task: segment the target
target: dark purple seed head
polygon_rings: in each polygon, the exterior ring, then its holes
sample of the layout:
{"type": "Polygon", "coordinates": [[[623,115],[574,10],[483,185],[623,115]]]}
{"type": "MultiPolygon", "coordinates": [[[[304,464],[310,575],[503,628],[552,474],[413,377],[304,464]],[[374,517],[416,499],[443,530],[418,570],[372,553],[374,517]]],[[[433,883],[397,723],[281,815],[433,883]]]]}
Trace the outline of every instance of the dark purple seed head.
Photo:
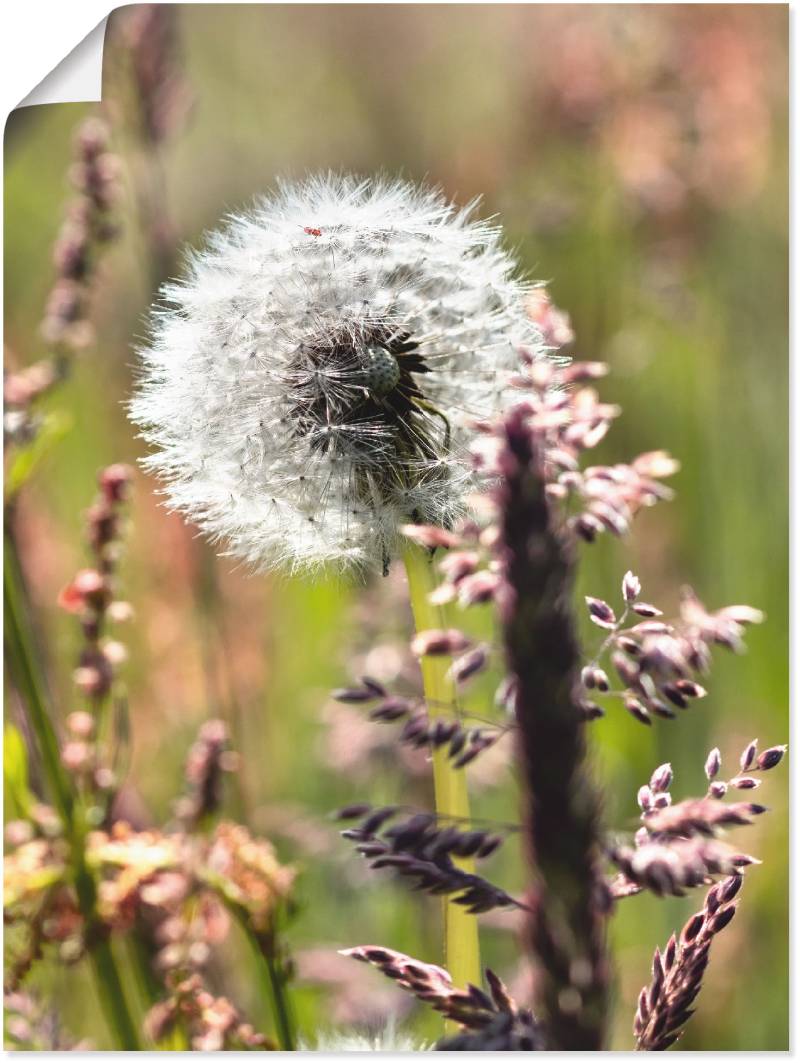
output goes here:
{"type": "Polygon", "coordinates": [[[646,709],[642,703],[638,701],[635,697],[629,695],[624,698],[624,705],[627,711],[636,719],[640,722],[651,727],[652,722],[646,709]]]}
{"type": "Polygon", "coordinates": [[[603,708],[596,703],[584,699],[580,701],[580,708],[585,720],[590,721],[605,716],[605,712],[603,708]]]}
{"type": "Polygon", "coordinates": [[[457,855],[465,858],[470,857],[475,855],[481,847],[487,836],[485,832],[475,831],[477,832],[467,832],[461,835],[453,850],[457,855]]]}
{"type": "Polygon", "coordinates": [[[496,851],[503,843],[504,839],[498,835],[489,835],[484,840],[476,854],[477,857],[482,859],[487,857],[496,851]]]}
{"type": "Polygon", "coordinates": [[[335,812],[333,818],[340,821],[342,820],[357,819],[361,818],[371,811],[372,805],[361,803],[359,804],[351,804],[340,809],[335,812]]]}
{"type": "Polygon", "coordinates": [[[432,727],[428,730],[429,741],[435,746],[439,746],[451,740],[459,729],[458,721],[441,719],[436,721],[432,727]]]}
{"type": "Polygon", "coordinates": [[[745,790],[754,789],[761,785],[760,780],[759,780],[751,776],[742,775],[730,780],[730,785],[736,789],[745,790]]]}
{"type": "Polygon", "coordinates": [[[370,835],[376,832],[380,827],[397,813],[397,808],[394,806],[387,806],[376,810],[362,822],[362,829],[365,834],[370,835]]]}
{"type": "Polygon", "coordinates": [[[705,764],[705,771],[706,777],[710,780],[714,778],[719,772],[721,765],[721,757],[720,750],[715,747],[708,754],[705,764]]]}
{"type": "Polygon", "coordinates": [[[743,751],[740,758],[740,767],[743,772],[748,771],[752,765],[756,756],[758,745],[757,739],[755,739],[747,745],[743,751]]]}
{"type": "Polygon", "coordinates": [[[650,788],[653,792],[660,793],[667,791],[671,784],[673,777],[673,773],[670,762],[667,762],[659,766],[653,773],[650,780],[650,788]]]}
{"type": "Polygon", "coordinates": [[[363,841],[366,836],[362,828],[349,828],[340,832],[340,835],[347,840],[356,841],[363,841]]]}
{"type": "Polygon", "coordinates": [[[371,946],[367,946],[359,950],[363,956],[357,954],[355,949],[351,951],[351,955],[358,959],[362,959],[378,964],[384,964],[391,963],[394,958],[394,954],[389,951],[379,947],[371,946]]]}
{"type": "Polygon", "coordinates": [[[603,524],[591,514],[587,512],[582,514],[574,520],[573,525],[574,529],[583,540],[590,543],[594,542],[598,534],[603,531],[603,524]]]}
{"type": "Polygon", "coordinates": [[[641,583],[637,576],[632,571],[628,571],[623,578],[622,585],[622,589],[623,597],[626,603],[633,603],[641,592],[641,583]]]}
{"type": "Polygon", "coordinates": [[[641,656],[642,652],[640,644],[635,640],[626,636],[619,636],[616,640],[616,644],[620,650],[632,657],[637,658],[641,656]]]}
{"type": "Polygon", "coordinates": [[[716,912],[719,907],[723,903],[721,898],[719,888],[718,886],[714,886],[709,891],[706,897],[705,904],[705,908],[707,912],[712,913],[716,912]]]}
{"type": "Polygon", "coordinates": [[[380,842],[366,842],[357,846],[356,850],[367,859],[372,859],[387,852],[386,846],[380,842]]]}
{"type": "Polygon", "coordinates": [[[657,699],[650,698],[647,703],[649,709],[657,716],[664,719],[674,720],[677,715],[673,709],[665,703],[657,699]]]}
{"type": "Polygon", "coordinates": [[[400,733],[400,737],[401,741],[409,741],[423,733],[427,734],[427,727],[428,721],[427,714],[423,712],[417,714],[409,719],[404,726],[400,733]]]}
{"type": "Polygon", "coordinates": [[[723,929],[731,922],[735,915],[736,909],[735,905],[731,905],[721,909],[715,913],[710,922],[709,929],[712,934],[718,933],[723,929]]]}
{"type": "Polygon", "coordinates": [[[757,759],[757,767],[761,770],[768,770],[775,767],[782,759],[787,747],[784,745],[769,748],[760,754],[757,759]]]}
{"type": "Polygon", "coordinates": [[[598,689],[602,692],[608,692],[610,685],[608,677],[604,670],[597,668],[595,671],[595,683],[598,689]]]}
{"type": "Polygon", "coordinates": [[[739,892],[743,883],[743,875],[736,874],[729,877],[719,884],[718,888],[721,902],[725,904],[729,903],[739,892]]]}
{"type": "Polygon", "coordinates": [[[637,1010],[637,1019],[642,1018],[640,1019],[645,1023],[650,1013],[648,1002],[648,995],[647,988],[643,986],[639,996],[637,1010]]]}
{"type": "Polygon", "coordinates": [[[683,709],[687,708],[688,704],[687,698],[683,695],[676,685],[672,684],[663,684],[660,688],[661,692],[676,706],[683,709]]]}
{"type": "Polygon", "coordinates": [[[377,708],[372,710],[369,714],[371,720],[392,722],[408,715],[411,709],[411,705],[406,699],[400,698],[388,698],[381,703],[377,708]]]}
{"type": "Polygon", "coordinates": [[[650,603],[640,602],[632,606],[633,610],[636,614],[645,618],[654,618],[663,615],[662,611],[650,603]]]}
{"type": "Polygon", "coordinates": [[[685,925],[681,933],[681,939],[683,943],[687,944],[692,942],[698,935],[704,926],[705,916],[702,912],[692,916],[685,925]]]}
{"type": "Polygon", "coordinates": [[[387,697],[387,691],[383,684],[371,677],[367,676],[362,676],[361,681],[364,688],[372,692],[375,696],[382,697],[387,697]]]}
{"type": "Polygon", "coordinates": [[[456,683],[463,683],[483,670],[488,664],[489,656],[487,647],[482,646],[464,654],[455,660],[451,668],[451,674],[456,683]]]}
{"type": "Polygon", "coordinates": [[[621,680],[627,685],[634,685],[638,681],[640,673],[640,668],[620,652],[615,652],[612,656],[611,661],[621,680]]]}
{"type": "Polygon", "coordinates": [[[585,598],[591,620],[599,626],[612,630],[616,623],[616,616],[614,611],[608,603],[603,600],[587,596],[585,598]]]}
{"type": "Polygon", "coordinates": [[[674,932],[668,942],[664,954],[664,965],[666,970],[669,971],[673,965],[675,960],[677,949],[677,942],[674,932]]]}
{"type": "Polygon", "coordinates": [[[674,684],[677,690],[686,697],[691,698],[701,698],[706,696],[707,692],[704,688],[692,680],[682,679],[678,679],[674,684]]]}
{"type": "Polygon", "coordinates": [[[453,767],[458,768],[464,767],[477,757],[481,751],[481,747],[479,746],[472,745],[459,756],[453,760],[453,767]]]}
{"type": "Polygon", "coordinates": [[[449,747],[448,756],[452,758],[458,755],[464,747],[466,743],[466,734],[463,730],[459,730],[452,739],[449,747]]]}

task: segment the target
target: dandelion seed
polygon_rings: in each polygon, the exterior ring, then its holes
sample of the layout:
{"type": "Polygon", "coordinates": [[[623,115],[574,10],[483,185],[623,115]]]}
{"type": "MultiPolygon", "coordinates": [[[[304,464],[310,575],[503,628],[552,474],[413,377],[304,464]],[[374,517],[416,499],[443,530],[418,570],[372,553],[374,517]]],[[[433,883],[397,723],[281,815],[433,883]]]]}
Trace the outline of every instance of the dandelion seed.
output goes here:
{"type": "Polygon", "coordinates": [[[538,329],[524,313],[525,285],[515,277],[515,262],[501,247],[499,229],[473,218],[474,205],[458,210],[438,192],[405,183],[328,175],[284,186],[248,214],[234,216],[190,259],[188,279],[163,288],[164,306],[155,313],[152,342],[142,353],[143,374],[130,414],[154,449],[145,464],[166,481],[167,501],[235,555],[262,569],[283,563],[294,569],[330,563],[343,567],[387,567],[403,523],[431,524],[447,530],[459,515],[475,475],[466,452],[470,421],[494,415],[507,403],[522,344],[536,355],[544,350],[538,329]]]}

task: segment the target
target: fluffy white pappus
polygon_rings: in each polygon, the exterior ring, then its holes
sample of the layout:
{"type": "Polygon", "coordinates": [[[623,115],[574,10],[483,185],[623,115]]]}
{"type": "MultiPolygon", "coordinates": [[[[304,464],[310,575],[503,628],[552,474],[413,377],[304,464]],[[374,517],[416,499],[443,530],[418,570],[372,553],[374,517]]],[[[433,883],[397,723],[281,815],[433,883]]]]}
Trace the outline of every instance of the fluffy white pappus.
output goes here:
{"type": "Polygon", "coordinates": [[[499,228],[475,218],[475,204],[459,209],[438,191],[400,181],[327,175],[280,187],[247,213],[230,217],[190,258],[186,279],[166,285],[153,316],[151,342],[141,353],[143,372],[129,411],[153,450],[145,465],[165,480],[168,503],[253,567],[386,567],[397,545],[399,525],[411,521],[448,526],[462,513],[465,493],[474,486],[467,448],[470,420],[493,416],[513,398],[509,381],[519,366],[519,348],[539,354],[542,339],[522,307],[529,286],[517,277],[515,260],[503,249],[499,228]]]}
{"type": "Polygon", "coordinates": [[[394,1024],[390,1022],[385,1029],[374,1033],[354,1031],[319,1033],[314,1045],[301,1040],[299,1047],[299,1051],[313,1051],[319,1053],[361,1052],[412,1053],[431,1051],[432,1047],[429,1043],[416,1040],[411,1035],[396,1031],[394,1024]]]}

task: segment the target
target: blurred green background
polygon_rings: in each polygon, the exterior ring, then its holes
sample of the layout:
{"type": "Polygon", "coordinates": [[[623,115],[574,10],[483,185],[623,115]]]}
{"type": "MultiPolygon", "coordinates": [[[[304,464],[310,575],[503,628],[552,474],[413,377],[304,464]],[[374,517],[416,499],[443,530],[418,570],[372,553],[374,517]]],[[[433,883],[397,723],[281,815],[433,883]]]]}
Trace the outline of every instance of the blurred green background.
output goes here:
{"type": "MultiPolygon", "coordinates": [[[[763,747],[788,739],[787,7],[766,6],[458,5],[181,5],[177,10],[182,75],[193,100],[185,124],[159,145],[164,214],[178,243],[190,242],[281,176],[326,168],[395,173],[439,184],[460,202],[482,194],[484,214],[498,214],[529,275],[548,281],[555,302],[572,316],[578,356],[609,361],[613,373],[601,390],[625,412],[601,450],[608,461],[665,446],[681,460],[677,501],[644,514],[625,543],[603,541],[583,552],[579,591],[615,600],[626,567],[639,573],[648,598],[669,611],[688,582],[710,608],[744,601],[767,611],[769,623],[752,631],[744,658],[717,655],[710,696],[676,721],[645,729],[615,710],[592,728],[611,826],[630,829],[636,824],[635,791],[665,759],[674,764],[676,797],[702,792],[704,754],[715,743],[732,775],[740,749],[757,734],[763,747]]],[[[125,592],[136,608],[126,672],[133,728],[132,801],[144,821],[163,822],[181,785],[184,755],[202,719],[218,714],[228,720],[244,760],[226,809],[274,840],[282,857],[300,866],[299,912],[289,934],[302,976],[297,993],[304,1035],[352,1020],[380,1019],[405,1005],[404,997],[369,972],[347,987],[347,965],[328,974],[340,987],[318,984],[332,949],[374,941],[436,963],[436,909],[377,877],[368,877],[324,816],[346,800],[387,801],[428,790],[424,775],[409,783],[385,729],[381,748],[361,750],[373,730],[325,705],[328,689],[346,681],[373,644],[403,640],[409,623],[396,577],[369,587],[246,576],[159,508],[153,481],[138,476],[124,574],[125,592]]],[[[19,503],[26,564],[46,631],[53,678],[64,713],[75,707],[70,675],[79,642],[77,624],[54,607],[57,591],[83,562],[82,521],[98,468],[112,461],[134,461],[143,451],[123,413],[154,278],[135,194],[142,154],[122,121],[114,145],[122,158],[128,194],[120,209],[123,235],[104,260],[94,308],[98,339],[48,404],[67,412],[72,426],[19,503]]],[[[749,873],[738,919],[716,944],[697,1013],[679,1047],[686,1050],[788,1048],[788,772],[780,768],[761,791],[771,810],[737,842],[766,861],[749,873]]],[[[60,104],[14,112],[6,126],[6,358],[14,366],[45,354],[37,329],[52,278],[50,251],[69,193],[66,179],[74,127],[90,107],[60,104]]],[[[698,895],[681,900],[629,899],[614,918],[617,1005],[613,1048],[630,1048],[632,1014],[653,950],[698,907],[698,895]]],[[[264,1017],[246,962],[226,957],[211,974],[250,1017],[264,1017]]],[[[501,765],[473,801],[481,816],[514,817],[517,800],[511,771],[501,765]]],[[[482,932],[486,960],[514,982],[518,953],[513,928],[491,924],[482,932]]],[[[76,1035],[93,1030],[92,996],[76,992],[75,974],[52,973],[76,1035]]],[[[518,889],[523,873],[512,844],[488,871],[493,880],[518,889]]],[[[125,43],[106,52],[106,98],[120,92],[125,43]]],[[[397,1021],[422,1036],[436,1037],[437,1023],[416,1010],[397,1021]]],[[[392,652],[370,662],[392,671],[392,652]]]]}

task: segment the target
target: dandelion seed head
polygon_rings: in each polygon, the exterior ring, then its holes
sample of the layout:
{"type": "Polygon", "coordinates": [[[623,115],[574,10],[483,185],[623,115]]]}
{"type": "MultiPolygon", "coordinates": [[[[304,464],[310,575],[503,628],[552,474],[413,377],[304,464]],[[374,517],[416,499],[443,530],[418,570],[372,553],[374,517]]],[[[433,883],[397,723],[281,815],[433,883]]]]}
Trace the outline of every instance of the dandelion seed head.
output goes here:
{"type": "Polygon", "coordinates": [[[141,381],[129,408],[153,449],[145,465],[164,480],[168,503],[253,567],[384,567],[395,550],[399,526],[410,521],[448,527],[463,511],[465,494],[475,486],[467,448],[471,420],[493,416],[514,397],[510,387],[522,346],[536,357],[544,350],[540,333],[525,312],[524,299],[530,287],[517,277],[515,260],[503,249],[498,228],[475,218],[475,204],[459,209],[439,192],[399,181],[328,175],[280,187],[247,213],[232,215],[189,260],[186,279],[164,286],[142,361],[141,381]]]}
{"type": "Polygon", "coordinates": [[[301,1040],[299,1050],[305,1052],[341,1053],[352,1052],[411,1053],[429,1051],[432,1046],[418,1040],[406,1033],[396,1030],[394,1023],[390,1022],[384,1029],[373,1031],[318,1031],[314,1044],[301,1040]]]}

